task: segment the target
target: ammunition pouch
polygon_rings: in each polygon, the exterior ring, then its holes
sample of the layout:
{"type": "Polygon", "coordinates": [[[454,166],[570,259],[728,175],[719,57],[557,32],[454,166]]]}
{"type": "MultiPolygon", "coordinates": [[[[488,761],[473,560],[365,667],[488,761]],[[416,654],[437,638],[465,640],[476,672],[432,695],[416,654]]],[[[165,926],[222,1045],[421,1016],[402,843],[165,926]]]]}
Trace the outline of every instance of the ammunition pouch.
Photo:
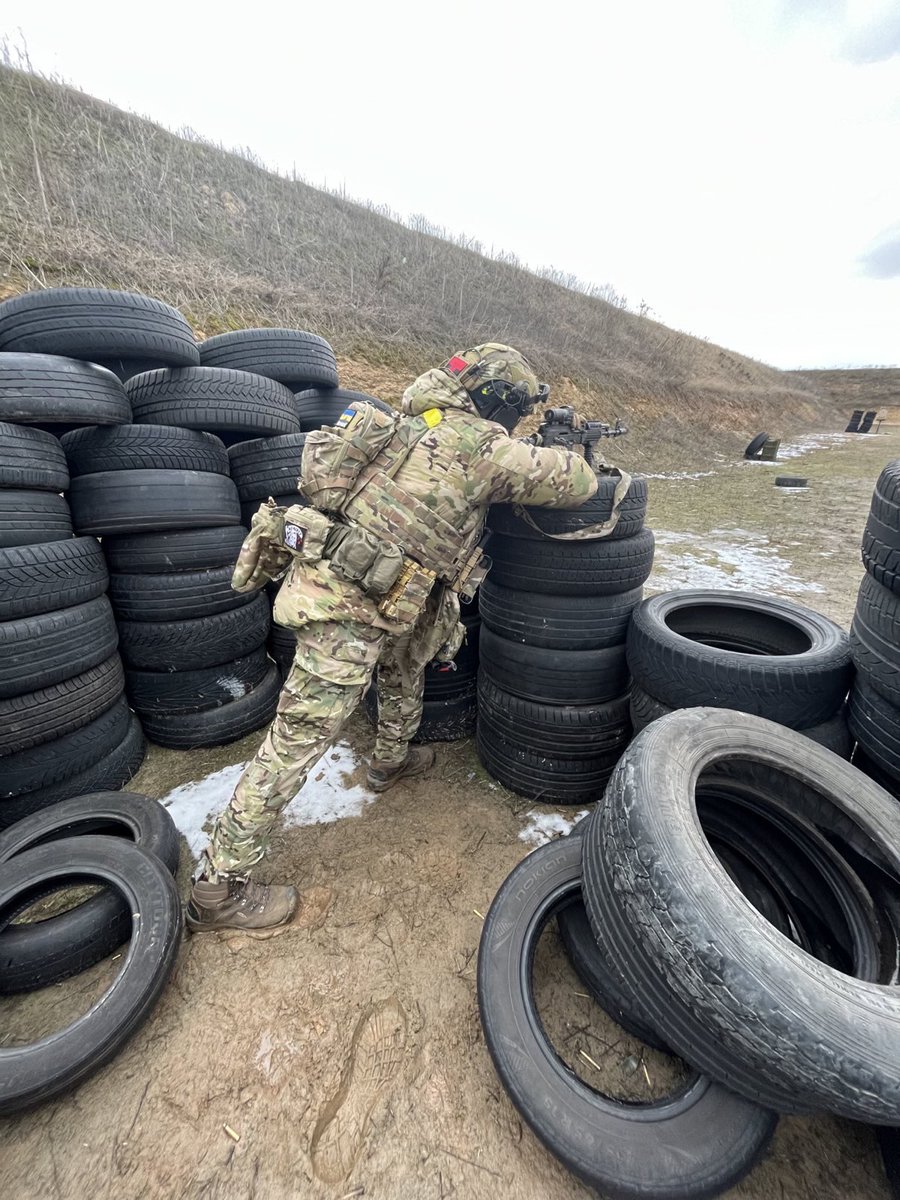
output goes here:
{"type": "Polygon", "coordinates": [[[385,542],[363,529],[343,527],[336,544],[328,557],[332,572],[345,581],[355,583],[368,595],[379,597],[390,591],[400,575],[404,564],[404,557],[399,547],[385,542]]]}
{"type": "Polygon", "coordinates": [[[387,620],[405,625],[413,623],[424,609],[437,578],[435,572],[422,566],[411,559],[405,559],[400,572],[394,584],[378,605],[379,614],[387,620]]]}

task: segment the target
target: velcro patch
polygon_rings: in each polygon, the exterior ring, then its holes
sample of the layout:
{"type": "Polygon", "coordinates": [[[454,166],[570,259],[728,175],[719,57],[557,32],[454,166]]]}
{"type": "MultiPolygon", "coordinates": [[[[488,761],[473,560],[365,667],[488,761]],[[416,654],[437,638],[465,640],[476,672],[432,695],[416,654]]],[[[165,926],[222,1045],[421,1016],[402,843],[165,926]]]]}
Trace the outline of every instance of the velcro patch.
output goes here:
{"type": "Polygon", "coordinates": [[[453,356],[448,362],[446,368],[449,372],[457,376],[461,374],[468,368],[469,364],[463,359],[457,356],[453,356]]]}
{"type": "Polygon", "coordinates": [[[354,410],[348,407],[341,415],[336,424],[341,427],[346,427],[356,414],[354,410]]]}
{"type": "Polygon", "coordinates": [[[288,523],[284,524],[284,542],[287,547],[294,550],[302,549],[307,530],[299,525],[288,523]]]}
{"type": "Polygon", "coordinates": [[[428,428],[433,428],[440,423],[443,417],[441,410],[437,409],[427,409],[422,415],[424,421],[428,428]]]}

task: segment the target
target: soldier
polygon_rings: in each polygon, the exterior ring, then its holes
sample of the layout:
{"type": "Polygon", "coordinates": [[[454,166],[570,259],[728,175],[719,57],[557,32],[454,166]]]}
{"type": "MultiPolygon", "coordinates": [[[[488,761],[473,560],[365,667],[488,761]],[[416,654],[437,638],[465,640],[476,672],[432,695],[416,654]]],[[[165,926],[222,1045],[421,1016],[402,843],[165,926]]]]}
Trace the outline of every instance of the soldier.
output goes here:
{"type": "Polygon", "coordinates": [[[293,886],[266,886],[250,880],[250,871],[262,858],[275,821],[360,702],[378,664],[380,701],[377,738],[367,784],[378,793],[427,770],[435,760],[432,748],[409,746],[421,720],[425,665],[432,660],[451,661],[462,640],[457,591],[472,590],[480,573],[480,543],[488,505],[504,501],[562,509],[577,507],[597,492],[597,477],[578,453],[539,447],[509,436],[521,417],[549,395],[523,356],[511,347],[490,343],[463,352],[419,377],[403,395],[401,419],[351,405],[336,428],[307,436],[301,488],[315,506],[317,496],[327,500],[324,506],[284,511],[264,505],[256,515],[236,569],[234,585],[243,591],[288,570],[274,607],[277,622],[296,629],[297,649],[268,734],[219,819],[201,859],[187,910],[187,923],[193,931],[266,928],[290,921],[298,901],[293,886]],[[325,479],[325,489],[316,493],[315,454],[339,444],[365,463],[349,490],[337,469],[325,479]],[[384,451],[373,459],[374,438],[384,451]]]}

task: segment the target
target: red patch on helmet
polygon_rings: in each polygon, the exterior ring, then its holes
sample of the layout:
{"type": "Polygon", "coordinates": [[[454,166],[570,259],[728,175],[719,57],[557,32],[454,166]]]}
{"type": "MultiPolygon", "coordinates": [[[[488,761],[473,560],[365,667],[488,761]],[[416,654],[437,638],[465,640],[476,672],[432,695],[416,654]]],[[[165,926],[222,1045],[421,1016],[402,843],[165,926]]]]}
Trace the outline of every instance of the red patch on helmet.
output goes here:
{"type": "Polygon", "coordinates": [[[458,376],[470,366],[464,359],[454,355],[447,363],[447,370],[453,374],[458,376]]]}

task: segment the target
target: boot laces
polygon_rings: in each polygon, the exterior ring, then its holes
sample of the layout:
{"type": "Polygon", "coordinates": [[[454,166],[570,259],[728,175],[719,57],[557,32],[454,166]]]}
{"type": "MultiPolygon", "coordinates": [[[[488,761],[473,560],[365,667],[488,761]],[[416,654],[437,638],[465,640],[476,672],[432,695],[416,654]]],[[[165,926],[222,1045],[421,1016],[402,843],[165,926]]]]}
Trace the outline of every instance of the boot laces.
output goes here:
{"type": "Polygon", "coordinates": [[[232,894],[241,908],[251,911],[264,911],[267,903],[269,892],[269,886],[254,882],[250,879],[237,879],[232,881],[232,894]]]}

